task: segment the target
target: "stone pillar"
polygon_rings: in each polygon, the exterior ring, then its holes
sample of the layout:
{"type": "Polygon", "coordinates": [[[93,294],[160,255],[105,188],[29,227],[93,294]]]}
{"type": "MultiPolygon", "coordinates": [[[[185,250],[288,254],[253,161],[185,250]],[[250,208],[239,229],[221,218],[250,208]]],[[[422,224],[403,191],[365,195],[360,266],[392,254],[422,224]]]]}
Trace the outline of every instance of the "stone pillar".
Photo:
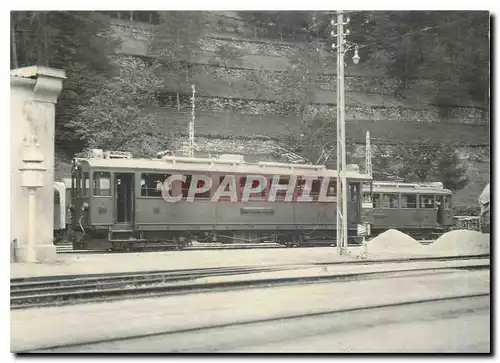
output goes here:
{"type": "Polygon", "coordinates": [[[11,128],[11,181],[10,185],[11,197],[11,242],[15,240],[14,252],[16,262],[49,262],[55,260],[56,252],[53,242],[53,205],[55,111],[55,105],[62,88],[62,83],[65,78],[65,72],[60,70],[36,66],[12,70],[10,76],[11,128]]]}

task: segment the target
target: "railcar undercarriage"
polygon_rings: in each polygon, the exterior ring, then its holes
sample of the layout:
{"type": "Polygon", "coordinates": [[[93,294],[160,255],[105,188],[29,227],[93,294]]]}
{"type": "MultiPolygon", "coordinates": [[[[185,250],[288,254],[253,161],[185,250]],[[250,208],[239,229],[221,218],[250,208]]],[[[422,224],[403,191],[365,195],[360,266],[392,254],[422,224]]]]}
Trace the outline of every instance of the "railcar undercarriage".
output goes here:
{"type": "MultiPolygon", "coordinates": [[[[71,238],[74,250],[100,250],[125,251],[149,249],[158,250],[179,250],[192,245],[193,241],[208,244],[222,244],[229,245],[244,244],[275,243],[290,247],[321,246],[336,246],[336,230],[296,230],[262,231],[228,230],[220,231],[144,231],[140,230],[128,231],[115,231],[87,230],[85,233],[81,231],[73,231],[71,238]]],[[[354,245],[360,245],[363,239],[356,235],[357,230],[349,230],[348,243],[354,245]]]]}

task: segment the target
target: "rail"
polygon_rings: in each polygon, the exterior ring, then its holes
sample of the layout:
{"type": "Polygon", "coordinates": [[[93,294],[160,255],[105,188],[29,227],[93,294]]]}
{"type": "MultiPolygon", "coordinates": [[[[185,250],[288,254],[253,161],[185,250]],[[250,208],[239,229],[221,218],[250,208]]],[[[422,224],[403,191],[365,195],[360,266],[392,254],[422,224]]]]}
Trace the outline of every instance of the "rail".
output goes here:
{"type": "Polygon", "coordinates": [[[131,274],[98,275],[89,277],[42,279],[24,279],[11,280],[11,309],[108,301],[132,298],[232,290],[238,289],[261,288],[291,284],[299,284],[357,280],[406,275],[418,273],[445,273],[451,270],[472,269],[485,269],[490,267],[489,255],[474,255],[476,256],[427,257],[423,258],[362,261],[350,261],[303,265],[282,265],[262,267],[249,267],[170,271],[154,271],[131,274]],[[294,276],[260,277],[245,278],[244,275],[262,272],[270,273],[322,267],[345,265],[380,265],[384,262],[392,262],[397,264],[393,267],[380,269],[376,266],[360,271],[346,271],[339,273],[316,273],[304,276],[298,273],[294,276]],[[198,279],[218,277],[220,281],[202,282],[198,279]],[[234,275],[240,275],[235,281],[234,275]],[[421,264],[428,261],[427,266],[421,264]]]}
{"type": "MultiPolygon", "coordinates": [[[[379,312],[384,309],[393,309],[404,308],[426,304],[440,304],[453,301],[462,304],[473,299],[480,299],[489,297],[489,293],[444,294],[438,296],[416,299],[402,299],[392,302],[373,304],[365,304],[343,307],[338,307],[307,313],[295,313],[270,317],[236,319],[230,322],[215,323],[181,329],[172,329],[164,328],[151,332],[131,333],[117,337],[93,338],[81,341],[68,343],[48,344],[44,346],[24,350],[23,353],[83,353],[87,352],[95,353],[103,350],[95,348],[103,344],[110,343],[114,345],[114,352],[127,353],[132,353],[130,347],[134,341],[144,339],[154,339],[161,336],[172,337],[177,334],[185,334],[203,332],[208,336],[212,334],[214,329],[220,329],[237,328],[257,326],[261,329],[261,324],[277,322],[281,324],[293,323],[298,319],[321,317],[327,317],[332,315],[350,313],[375,313],[377,321],[381,321],[379,312]],[[121,348],[117,347],[117,343],[121,343],[121,348]]],[[[450,313],[450,308],[447,304],[439,309],[446,313],[450,313]]],[[[289,338],[286,328],[280,327],[285,339],[289,338]]],[[[178,353],[183,351],[172,347],[168,347],[174,352],[178,353]]],[[[229,334],[228,337],[232,343],[234,337],[229,334]]],[[[163,345],[160,352],[165,353],[165,349],[163,345]]]]}

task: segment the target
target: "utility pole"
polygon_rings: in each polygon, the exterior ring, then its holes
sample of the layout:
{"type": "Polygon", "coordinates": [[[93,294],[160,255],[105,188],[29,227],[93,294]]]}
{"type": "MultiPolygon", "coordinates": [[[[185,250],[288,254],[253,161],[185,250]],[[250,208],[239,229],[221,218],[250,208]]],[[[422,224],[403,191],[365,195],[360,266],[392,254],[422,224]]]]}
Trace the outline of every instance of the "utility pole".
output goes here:
{"type": "Polygon", "coordinates": [[[346,173],[346,154],[345,131],[345,106],[344,73],[344,56],[347,51],[354,48],[354,55],[352,59],[354,64],[358,64],[360,59],[358,52],[360,45],[347,41],[343,38],[351,32],[347,29],[344,35],[344,25],[348,25],[351,19],[347,18],[344,24],[343,11],[337,11],[337,21],[332,20],[331,25],[336,28],[336,35],[333,29],[330,35],[337,38],[337,44],[333,44],[331,47],[337,50],[337,205],[336,236],[337,250],[340,255],[347,249],[348,233],[348,222],[347,209],[348,189],[346,173]]]}
{"type": "Polygon", "coordinates": [[[347,248],[347,236],[348,232],[347,223],[347,195],[346,162],[345,127],[345,112],[344,89],[344,47],[345,43],[344,36],[344,26],[343,11],[337,11],[337,23],[332,22],[336,27],[336,32],[337,44],[335,45],[337,50],[337,174],[337,201],[336,236],[337,252],[341,255],[347,248]]]}
{"type": "Polygon", "coordinates": [[[371,176],[373,175],[372,166],[372,155],[370,137],[370,132],[368,131],[366,132],[365,161],[365,173],[371,176]]]}
{"type": "Polygon", "coordinates": [[[194,143],[194,134],[195,114],[195,87],[196,86],[192,85],[192,115],[191,119],[189,123],[189,145],[188,156],[192,158],[194,155],[195,144],[194,143]]]}

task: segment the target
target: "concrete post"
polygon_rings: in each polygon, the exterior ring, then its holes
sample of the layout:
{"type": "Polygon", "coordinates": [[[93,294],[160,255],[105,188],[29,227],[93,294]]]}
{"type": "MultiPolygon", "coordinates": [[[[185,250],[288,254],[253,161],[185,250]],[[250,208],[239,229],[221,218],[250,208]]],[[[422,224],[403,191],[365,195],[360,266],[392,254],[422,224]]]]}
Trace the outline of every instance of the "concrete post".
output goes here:
{"type": "Polygon", "coordinates": [[[56,252],[53,242],[53,219],[54,201],[53,196],[54,162],[55,105],[62,88],[62,83],[65,78],[64,71],[43,67],[36,66],[12,70],[10,79],[11,91],[11,207],[11,240],[17,241],[14,247],[14,254],[17,262],[50,262],[55,260],[56,252]]]}
{"type": "Polygon", "coordinates": [[[25,148],[23,156],[23,167],[20,169],[21,173],[21,186],[28,189],[28,236],[27,243],[24,247],[26,248],[26,262],[37,262],[36,247],[36,228],[37,224],[36,201],[36,193],[38,188],[42,188],[44,186],[43,175],[46,169],[43,165],[43,156],[39,149],[40,146],[35,135],[25,139],[25,148]]]}

